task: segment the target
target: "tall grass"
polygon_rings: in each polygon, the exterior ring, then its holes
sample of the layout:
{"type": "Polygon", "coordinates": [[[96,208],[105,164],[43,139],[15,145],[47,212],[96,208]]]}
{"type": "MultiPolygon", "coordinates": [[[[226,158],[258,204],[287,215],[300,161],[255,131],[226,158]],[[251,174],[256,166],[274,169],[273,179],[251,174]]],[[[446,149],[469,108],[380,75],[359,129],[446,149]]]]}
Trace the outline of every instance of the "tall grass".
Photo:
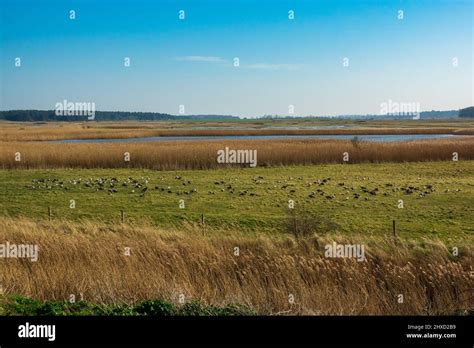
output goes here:
{"type": "MultiPolygon", "coordinates": [[[[186,127],[179,123],[174,124],[160,123],[125,123],[118,124],[106,122],[88,124],[68,123],[49,123],[42,125],[0,123],[0,141],[10,142],[15,141],[39,141],[73,139],[91,139],[102,138],[106,139],[117,138],[156,137],[167,136],[251,136],[274,135],[365,135],[381,134],[385,135],[408,134],[443,134],[474,135],[474,129],[470,126],[428,126],[398,123],[375,126],[363,124],[353,128],[294,129],[276,128],[255,128],[255,125],[247,126],[237,123],[223,123],[219,129],[197,129],[189,128],[190,124],[186,127]],[[237,128],[226,129],[224,126],[237,128]]],[[[198,126],[208,126],[212,127],[213,123],[206,123],[198,126]]]]}
{"type": "Polygon", "coordinates": [[[180,231],[162,231],[149,226],[109,225],[99,223],[41,222],[25,219],[0,218],[0,240],[12,243],[35,243],[39,245],[39,260],[35,263],[25,259],[1,259],[0,280],[5,294],[17,294],[43,300],[67,300],[72,293],[84,300],[104,304],[133,303],[146,299],[162,299],[176,303],[182,293],[186,301],[196,300],[206,305],[245,304],[263,314],[441,314],[464,313],[473,308],[472,279],[469,275],[469,267],[473,254],[472,246],[462,247],[457,258],[451,257],[445,245],[435,240],[426,240],[421,244],[378,238],[347,240],[341,236],[333,238],[312,236],[298,240],[288,235],[283,236],[250,238],[236,231],[213,231],[204,237],[199,229],[190,226],[180,231]],[[339,242],[364,243],[366,247],[366,261],[358,262],[354,259],[330,259],[324,257],[323,246],[334,238],[339,242]],[[130,248],[130,257],[124,254],[125,247],[130,248]],[[403,303],[398,302],[399,294],[403,295],[403,303]],[[235,255],[235,247],[239,247],[239,256],[235,255]],[[288,299],[294,296],[294,303],[288,299]]]}
{"type": "Polygon", "coordinates": [[[226,147],[233,149],[257,149],[258,166],[333,163],[343,163],[343,152],[349,153],[349,163],[372,162],[400,162],[452,160],[454,151],[459,154],[459,160],[474,160],[474,138],[462,138],[380,143],[359,141],[355,144],[348,140],[281,139],[275,140],[213,141],[179,141],[128,143],[44,143],[0,142],[0,168],[8,169],[19,168],[111,168],[130,167],[166,170],[183,169],[204,169],[221,167],[222,164],[217,163],[217,151],[226,147]],[[130,161],[126,162],[123,157],[125,152],[130,153],[130,161]],[[21,161],[15,161],[15,155],[18,151],[21,155],[21,161]]]}

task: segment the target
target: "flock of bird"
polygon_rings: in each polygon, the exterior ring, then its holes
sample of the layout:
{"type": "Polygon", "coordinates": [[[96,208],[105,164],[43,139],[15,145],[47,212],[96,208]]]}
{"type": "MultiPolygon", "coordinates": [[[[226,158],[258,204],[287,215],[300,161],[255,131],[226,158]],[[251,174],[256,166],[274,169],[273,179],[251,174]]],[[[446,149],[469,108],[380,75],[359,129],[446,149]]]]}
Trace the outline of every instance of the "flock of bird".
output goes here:
{"type": "MultiPolygon", "coordinates": [[[[305,182],[302,177],[287,177],[283,179],[266,181],[263,176],[253,176],[250,183],[244,184],[242,178],[232,178],[213,180],[211,189],[207,190],[207,195],[214,195],[218,192],[241,196],[252,196],[274,195],[273,191],[284,191],[289,198],[299,195],[307,195],[311,200],[320,196],[324,199],[330,201],[340,197],[346,200],[351,198],[356,200],[360,199],[367,200],[371,197],[379,195],[388,196],[392,194],[399,194],[409,195],[416,194],[417,198],[423,198],[434,192],[435,188],[432,184],[428,184],[419,186],[409,185],[397,187],[390,183],[377,187],[370,185],[370,178],[363,178],[369,184],[355,186],[342,181],[332,185],[332,179],[329,177],[305,182]],[[304,188],[315,188],[308,193],[304,188]],[[264,193],[260,190],[259,185],[263,188],[264,193]]],[[[152,190],[168,194],[183,195],[199,194],[200,190],[193,185],[192,181],[176,175],[171,186],[164,177],[159,177],[156,184],[152,184],[151,178],[147,177],[118,179],[114,177],[108,178],[81,178],[64,181],[57,179],[49,179],[45,178],[33,179],[31,185],[27,187],[34,190],[43,189],[50,190],[54,188],[59,188],[65,191],[78,186],[98,191],[103,191],[111,195],[121,192],[135,193],[142,197],[152,190]]],[[[459,188],[452,192],[460,192],[459,188]]],[[[444,191],[449,193],[449,188],[444,191]]],[[[360,182],[362,178],[356,178],[360,182]]]]}

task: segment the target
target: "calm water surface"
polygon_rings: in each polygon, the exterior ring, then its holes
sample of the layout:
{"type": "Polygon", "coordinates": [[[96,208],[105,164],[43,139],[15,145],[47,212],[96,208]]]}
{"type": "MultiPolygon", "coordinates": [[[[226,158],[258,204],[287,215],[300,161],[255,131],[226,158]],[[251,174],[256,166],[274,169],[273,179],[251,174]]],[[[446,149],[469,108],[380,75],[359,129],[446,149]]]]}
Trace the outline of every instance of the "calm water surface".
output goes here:
{"type": "MultiPolygon", "coordinates": [[[[235,136],[173,136],[151,137],[145,137],[121,139],[72,139],[52,141],[50,142],[65,143],[95,143],[118,142],[138,142],[161,141],[197,141],[226,140],[251,140],[274,139],[333,139],[348,140],[353,139],[356,135],[350,135],[347,134],[343,135],[262,135],[250,136],[246,135],[242,136],[239,135],[235,136]]],[[[438,139],[455,137],[451,134],[405,134],[401,135],[357,135],[359,140],[367,141],[384,142],[409,141],[427,139],[438,139]]]]}

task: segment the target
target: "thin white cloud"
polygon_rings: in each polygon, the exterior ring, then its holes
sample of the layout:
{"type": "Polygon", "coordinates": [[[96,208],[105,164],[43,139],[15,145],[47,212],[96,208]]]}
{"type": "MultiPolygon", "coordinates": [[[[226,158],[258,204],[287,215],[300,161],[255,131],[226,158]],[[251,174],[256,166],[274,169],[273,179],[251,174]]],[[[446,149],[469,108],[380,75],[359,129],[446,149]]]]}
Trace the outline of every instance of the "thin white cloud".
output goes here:
{"type": "Polygon", "coordinates": [[[258,63],[254,64],[249,64],[244,67],[246,67],[251,69],[270,70],[296,70],[301,68],[303,66],[300,64],[281,64],[261,63],[258,63]]]}
{"type": "Polygon", "coordinates": [[[183,57],[179,57],[175,58],[179,61],[196,62],[222,63],[227,61],[226,60],[220,57],[214,56],[181,56],[183,57]]]}
{"type": "MultiPolygon", "coordinates": [[[[251,69],[266,70],[295,70],[299,69],[304,65],[300,64],[285,64],[263,63],[255,63],[249,64],[242,65],[242,67],[251,69]]],[[[184,56],[176,57],[176,60],[186,62],[195,62],[218,63],[225,63],[230,65],[228,66],[233,66],[229,61],[221,57],[217,56],[207,56],[191,55],[189,56],[184,56]]]]}

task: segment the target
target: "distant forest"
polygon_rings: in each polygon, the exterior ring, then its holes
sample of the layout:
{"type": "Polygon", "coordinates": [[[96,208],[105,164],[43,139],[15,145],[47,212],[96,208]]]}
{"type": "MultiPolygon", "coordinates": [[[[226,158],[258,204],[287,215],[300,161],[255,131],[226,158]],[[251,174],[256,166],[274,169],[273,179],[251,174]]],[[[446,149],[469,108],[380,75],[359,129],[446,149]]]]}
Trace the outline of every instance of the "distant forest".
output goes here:
{"type": "MultiPolygon", "coordinates": [[[[208,115],[201,115],[177,116],[163,113],[145,112],[96,111],[94,121],[116,121],[129,120],[148,121],[171,120],[215,119],[238,119],[238,117],[232,116],[208,115]]],[[[87,121],[87,116],[57,116],[54,110],[12,110],[8,111],[0,111],[0,120],[32,122],[47,121],[69,121],[73,122],[82,121],[87,121]]]]}
{"type": "Polygon", "coordinates": [[[474,106],[472,106],[460,110],[459,113],[459,117],[467,117],[474,118],[474,106]]]}
{"type": "MultiPolygon", "coordinates": [[[[238,116],[216,115],[186,115],[179,116],[162,113],[148,112],[130,112],[108,111],[95,111],[95,121],[122,121],[126,120],[145,121],[154,121],[167,120],[171,121],[182,120],[239,120],[238,116]]],[[[28,122],[63,121],[77,122],[78,121],[87,121],[87,116],[57,116],[54,110],[11,110],[9,111],[0,111],[0,120],[28,122]]],[[[468,118],[474,118],[474,107],[472,106],[460,110],[438,111],[425,111],[420,113],[420,119],[432,119],[455,118],[459,117],[468,118]]],[[[401,119],[412,118],[405,116],[357,115],[339,115],[331,118],[354,119],[401,119]]],[[[263,119],[284,118],[290,118],[290,116],[267,115],[262,117],[263,119]]],[[[320,116],[308,116],[311,117],[322,117],[320,116]]]]}

